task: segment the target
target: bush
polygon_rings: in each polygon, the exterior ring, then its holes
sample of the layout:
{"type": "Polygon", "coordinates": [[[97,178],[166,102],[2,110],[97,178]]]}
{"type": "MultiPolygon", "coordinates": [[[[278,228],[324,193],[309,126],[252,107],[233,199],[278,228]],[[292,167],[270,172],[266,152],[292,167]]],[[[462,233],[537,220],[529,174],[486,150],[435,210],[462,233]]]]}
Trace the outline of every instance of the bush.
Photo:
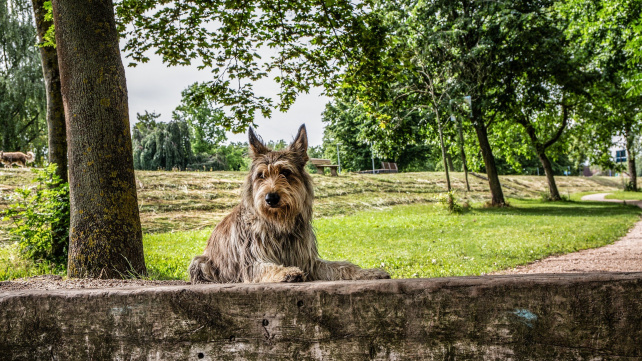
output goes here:
{"type": "Polygon", "coordinates": [[[463,213],[465,211],[469,208],[469,205],[466,201],[462,206],[458,203],[455,197],[455,192],[456,191],[452,190],[447,192],[439,194],[436,198],[440,205],[446,210],[450,213],[459,214],[463,213]]]}
{"type": "Polygon", "coordinates": [[[9,231],[19,237],[19,246],[21,253],[32,260],[41,261],[48,261],[59,264],[64,264],[67,260],[70,215],[69,206],[69,183],[62,183],[60,178],[55,174],[56,164],[51,164],[43,169],[32,169],[36,176],[33,181],[36,185],[17,189],[12,197],[10,207],[1,213],[4,220],[10,220],[14,223],[9,231]]]}

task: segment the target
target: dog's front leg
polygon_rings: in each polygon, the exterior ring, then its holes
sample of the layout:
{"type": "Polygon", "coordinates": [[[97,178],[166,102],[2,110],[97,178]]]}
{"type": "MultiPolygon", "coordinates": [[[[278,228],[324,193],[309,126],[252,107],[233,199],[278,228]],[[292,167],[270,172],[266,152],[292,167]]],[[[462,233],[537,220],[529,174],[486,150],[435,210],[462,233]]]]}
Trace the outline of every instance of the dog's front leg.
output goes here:
{"type": "Polygon", "coordinates": [[[390,275],[385,271],[381,269],[363,269],[360,267],[349,262],[341,261],[329,261],[318,259],[316,262],[313,276],[314,280],[327,280],[331,281],[336,280],[359,280],[382,279],[389,279],[390,275]]]}
{"type": "Polygon", "coordinates": [[[256,262],[252,265],[252,269],[250,273],[251,276],[249,281],[254,283],[261,282],[301,282],[305,280],[305,274],[299,267],[288,267],[267,262],[256,262]]]}

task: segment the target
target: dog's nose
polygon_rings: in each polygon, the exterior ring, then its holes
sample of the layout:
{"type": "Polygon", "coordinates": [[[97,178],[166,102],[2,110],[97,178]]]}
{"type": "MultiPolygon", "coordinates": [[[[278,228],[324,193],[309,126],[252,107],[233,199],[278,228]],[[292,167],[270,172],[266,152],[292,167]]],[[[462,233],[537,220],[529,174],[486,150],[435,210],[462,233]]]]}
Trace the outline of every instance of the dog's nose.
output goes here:
{"type": "Polygon", "coordinates": [[[268,193],[265,198],[266,203],[272,207],[276,206],[279,203],[280,197],[278,194],[279,193],[268,193]]]}

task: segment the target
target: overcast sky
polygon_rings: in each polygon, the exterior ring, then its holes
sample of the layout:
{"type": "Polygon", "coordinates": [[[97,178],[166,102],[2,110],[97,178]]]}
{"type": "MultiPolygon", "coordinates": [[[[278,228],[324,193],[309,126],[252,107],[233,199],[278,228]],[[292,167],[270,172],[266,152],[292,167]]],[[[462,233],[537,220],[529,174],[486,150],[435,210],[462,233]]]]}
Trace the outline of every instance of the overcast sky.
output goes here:
{"type": "MultiPolygon", "coordinates": [[[[169,121],[173,110],[179,105],[181,98],[181,91],[194,82],[211,80],[211,74],[208,70],[200,71],[195,67],[167,67],[161,62],[159,57],[152,54],[150,62],[133,67],[127,67],[129,59],[122,59],[125,66],[129,100],[130,120],[132,124],[136,121],[136,113],[142,113],[146,111],[160,113],[162,121],[169,121]]],[[[321,89],[316,89],[309,94],[301,95],[287,113],[282,113],[274,111],[271,119],[265,119],[259,115],[255,122],[258,126],[257,131],[265,141],[284,139],[291,142],[300,125],[305,123],[308,131],[309,144],[313,146],[322,144],[323,126],[321,115],[329,98],[320,95],[321,89]]],[[[278,86],[271,82],[263,82],[256,90],[262,95],[271,95],[275,98],[278,91],[278,86]]],[[[228,141],[247,141],[247,134],[228,134],[228,141]]]]}

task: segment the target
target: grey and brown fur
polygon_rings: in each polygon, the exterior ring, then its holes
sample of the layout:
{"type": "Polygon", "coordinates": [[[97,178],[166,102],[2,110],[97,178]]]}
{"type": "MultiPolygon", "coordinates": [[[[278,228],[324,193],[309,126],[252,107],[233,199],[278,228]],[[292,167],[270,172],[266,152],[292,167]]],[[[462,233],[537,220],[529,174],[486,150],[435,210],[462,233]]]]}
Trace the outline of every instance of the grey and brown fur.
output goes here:
{"type": "Polygon", "coordinates": [[[327,261],[320,258],[317,249],[316,239],[312,225],[313,187],[311,178],[304,168],[308,159],[306,129],[302,124],[294,141],[283,151],[273,151],[267,148],[251,128],[249,132],[250,152],[253,159],[250,171],[245,181],[241,203],[216,226],[208,241],[203,255],[194,257],[189,267],[190,281],[194,283],[215,282],[219,283],[238,282],[290,282],[324,280],[350,280],[391,278],[386,272],[380,269],[363,269],[351,263],[327,261]]]}
{"type": "Polygon", "coordinates": [[[30,152],[26,154],[21,152],[8,152],[0,151],[0,160],[5,168],[11,167],[14,163],[21,167],[25,167],[29,163],[33,162],[35,159],[34,153],[30,152]]]}

